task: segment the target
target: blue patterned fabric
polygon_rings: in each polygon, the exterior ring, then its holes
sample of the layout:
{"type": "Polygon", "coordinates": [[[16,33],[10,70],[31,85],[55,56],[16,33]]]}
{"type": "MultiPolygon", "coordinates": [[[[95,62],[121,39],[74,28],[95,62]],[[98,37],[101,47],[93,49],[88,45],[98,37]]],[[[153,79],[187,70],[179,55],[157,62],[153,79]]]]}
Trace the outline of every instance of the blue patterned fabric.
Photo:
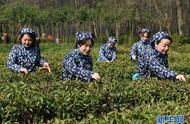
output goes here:
{"type": "Polygon", "coordinates": [[[23,28],[19,31],[19,35],[25,34],[28,33],[32,34],[34,37],[38,37],[36,36],[39,35],[30,28],[23,28]]]}
{"type": "Polygon", "coordinates": [[[106,61],[110,61],[111,62],[115,60],[117,56],[116,54],[116,50],[117,51],[115,47],[111,48],[108,47],[108,43],[104,44],[102,44],[99,51],[99,56],[98,61],[101,62],[106,61]]]}
{"type": "Polygon", "coordinates": [[[151,40],[151,44],[157,43],[161,40],[168,37],[171,38],[169,34],[166,32],[158,32],[152,36],[151,40]]]}
{"type": "Polygon", "coordinates": [[[83,40],[87,40],[91,39],[92,41],[93,37],[93,36],[91,32],[78,32],[74,35],[76,35],[76,41],[78,42],[83,40]]]}
{"type": "Polygon", "coordinates": [[[158,52],[158,51],[154,49],[151,49],[147,52],[146,50],[143,56],[143,64],[140,64],[142,65],[137,67],[139,67],[138,70],[138,74],[139,72],[140,76],[145,77],[157,77],[161,79],[171,79],[175,80],[175,78],[177,75],[176,73],[168,68],[168,59],[167,61],[168,57],[167,54],[162,54],[158,52]]]}
{"type": "Polygon", "coordinates": [[[138,34],[147,32],[148,33],[150,34],[152,32],[150,30],[146,28],[143,28],[139,30],[138,33],[138,34]]]}
{"type": "Polygon", "coordinates": [[[8,69],[10,69],[12,71],[19,72],[21,68],[25,68],[30,72],[34,72],[36,69],[35,65],[43,66],[43,65],[45,61],[43,57],[41,57],[40,53],[40,49],[36,47],[33,48],[29,47],[25,47],[25,46],[21,44],[18,44],[14,46],[11,50],[8,56],[7,65],[8,69]]]}
{"type": "Polygon", "coordinates": [[[79,79],[83,81],[92,81],[92,77],[91,77],[93,73],[92,71],[93,63],[92,65],[92,60],[91,56],[82,55],[79,50],[80,49],[74,49],[69,53],[68,53],[64,59],[62,74],[62,80],[74,80],[79,79]]]}
{"type": "Polygon", "coordinates": [[[32,34],[33,33],[32,29],[28,28],[22,28],[19,33],[20,34],[31,33],[32,34]]]}
{"type": "Polygon", "coordinates": [[[141,40],[138,42],[134,43],[134,44],[131,49],[130,54],[130,59],[136,62],[136,69],[137,67],[136,73],[139,73],[139,70],[144,67],[144,64],[146,60],[144,60],[143,56],[146,56],[143,54],[145,54],[151,50],[151,46],[149,41],[145,41],[141,40]],[[133,60],[132,56],[135,56],[136,58],[136,60],[133,60]]]}
{"type": "Polygon", "coordinates": [[[141,40],[137,42],[133,44],[133,45],[130,51],[130,58],[132,61],[132,56],[134,56],[135,54],[137,63],[141,63],[141,58],[142,60],[143,53],[146,53],[144,51],[150,50],[150,46],[151,48],[150,43],[149,41],[145,41],[141,40]]]}
{"type": "Polygon", "coordinates": [[[111,43],[116,44],[117,40],[113,37],[109,37],[108,40],[107,44],[108,43],[111,43]]]}

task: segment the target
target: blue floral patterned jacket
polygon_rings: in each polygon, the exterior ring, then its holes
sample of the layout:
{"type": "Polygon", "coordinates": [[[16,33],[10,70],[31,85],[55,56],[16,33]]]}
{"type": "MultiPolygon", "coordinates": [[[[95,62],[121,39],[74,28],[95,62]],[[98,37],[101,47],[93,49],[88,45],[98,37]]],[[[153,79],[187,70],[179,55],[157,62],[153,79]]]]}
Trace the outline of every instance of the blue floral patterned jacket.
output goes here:
{"type": "Polygon", "coordinates": [[[145,41],[141,40],[137,42],[133,44],[133,45],[130,52],[130,58],[132,61],[132,56],[135,55],[136,57],[137,64],[138,63],[141,61],[144,51],[149,50],[151,46],[150,47],[150,42],[149,41],[145,41]]]}
{"type": "Polygon", "coordinates": [[[168,68],[168,59],[167,61],[168,57],[167,54],[165,55],[162,54],[156,50],[151,48],[150,50],[144,52],[143,59],[143,65],[141,62],[141,66],[137,66],[140,68],[138,68],[138,72],[141,76],[146,77],[157,77],[161,79],[171,79],[175,80],[175,78],[177,75],[176,73],[168,68]]]}
{"type": "Polygon", "coordinates": [[[92,60],[91,56],[88,56],[82,55],[78,49],[74,49],[69,53],[68,53],[64,59],[62,74],[62,80],[74,80],[79,79],[83,81],[92,81],[92,77],[91,77],[93,73],[92,71],[93,63],[92,65],[92,60]]]}
{"type": "Polygon", "coordinates": [[[99,56],[98,61],[101,62],[106,61],[110,61],[111,62],[115,60],[117,56],[116,55],[116,48],[115,47],[113,48],[109,48],[107,44],[108,43],[101,45],[99,52],[99,56]]]}
{"type": "Polygon", "coordinates": [[[21,44],[18,44],[14,46],[11,50],[8,56],[7,65],[8,69],[10,69],[12,71],[19,72],[21,68],[25,68],[30,72],[34,72],[36,69],[35,65],[43,66],[43,65],[45,61],[43,57],[41,57],[40,53],[40,49],[37,47],[33,48],[29,47],[25,47],[25,46],[21,44]]]}
{"type": "Polygon", "coordinates": [[[136,62],[137,72],[138,74],[139,72],[139,68],[142,68],[144,66],[144,62],[145,63],[143,58],[144,54],[148,52],[149,50],[150,52],[151,45],[150,47],[150,43],[149,41],[145,41],[141,40],[137,42],[133,44],[133,45],[130,52],[130,59],[136,62]],[[136,60],[133,60],[132,56],[136,56],[136,60]]]}

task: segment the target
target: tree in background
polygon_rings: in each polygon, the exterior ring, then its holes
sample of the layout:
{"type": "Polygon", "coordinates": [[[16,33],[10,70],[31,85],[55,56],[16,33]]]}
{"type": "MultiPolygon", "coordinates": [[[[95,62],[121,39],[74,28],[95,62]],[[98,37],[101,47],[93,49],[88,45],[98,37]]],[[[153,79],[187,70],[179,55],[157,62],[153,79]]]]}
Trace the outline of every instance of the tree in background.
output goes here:
{"type": "Polygon", "coordinates": [[[96,36],[100,36],[112,34],[118,38],[122,35],[131,35],[136,34],[138,28],[145,27],[151,28],[151,31],[156,32],[160,30],[164,30],[173,33],[179,33],[180,36],[189,35],[190,31],[190,27],[184,25],[189,24],[190,19],[187,18],[189,13],[190,7],[190,1],[174,0],[164,0],[166,1],[158,0],[95,0],[48,0],[44,1],[40,0],[2,0],[0,3],[0,34],[4,31],[8,31],[10,35],[14,35],[21,27],[26,26],[32,27],[36,31],[41,35],[43,32],[54,35],[58,34],[68,40],[72,39],[73,34],[77,31],[82,30],[90,31],[96,34],[96,36]]]}

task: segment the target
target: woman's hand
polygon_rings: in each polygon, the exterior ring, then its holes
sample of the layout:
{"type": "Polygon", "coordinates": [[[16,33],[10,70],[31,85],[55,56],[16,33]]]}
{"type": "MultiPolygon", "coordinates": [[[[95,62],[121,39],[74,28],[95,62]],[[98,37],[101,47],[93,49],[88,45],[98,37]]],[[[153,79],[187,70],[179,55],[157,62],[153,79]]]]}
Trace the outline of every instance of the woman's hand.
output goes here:
{"type": "Polygon", "coordinates": [[[42,70],[47,70],[47,72],[51,72],[51,67],[50,69],[49,63],[46,62],[44,63],[42,68],[39,69],[42,70]]]}
{"type": "Polygon", "coordinates": [[[184,75],[177,75],[176,78],[178,80],[186,82],[186,79],[184,75]]]}
{"type": "Polygon", "coordinates": [[[24,74],[28,74],[28,70],[25,68],[21,68],[19,72],[24,74]]]}
{"type": "Polygon", "coordinates": [[[136,56],[134,55],[132,55],[132,60],[135,61],[136,61],[136,56]]]}
{"type": "Polygon", "coordinates": [[[100,76],[98,73],[94,73],[92,76],[92,78],[96,80],[100,80],[101,77],[100,76]]]}

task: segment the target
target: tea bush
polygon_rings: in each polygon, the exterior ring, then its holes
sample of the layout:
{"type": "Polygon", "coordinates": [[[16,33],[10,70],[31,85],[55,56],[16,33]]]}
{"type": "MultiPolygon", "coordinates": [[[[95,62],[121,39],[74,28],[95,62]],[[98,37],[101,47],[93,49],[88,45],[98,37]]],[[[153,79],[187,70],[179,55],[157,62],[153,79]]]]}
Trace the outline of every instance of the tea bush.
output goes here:
{"type": "MultiPolygon", "coordinates": [[[[98,56],[99,44],[95,44],[94,48],[92,51],[94,66],[94,71],[99,72],[103,76],[101,80],[88,83],[79,81],[60,81],[60,75],[63,59],[67,52],[69,52],[73,47],[71,43],[56,44],[50,43],[41,43],[41,54],[47,59],[50,64],[53,72],[49,74],[38,71],[29,75],[25,76],[15,73],[10,72],[6,67],[6,62],[8,53],[13,44],[0,44],[0,58],[1,56],[0,65],[0,122],[3,123],[56,123],[54,124],[63,123],[107,123],[118,124],[135,123],[139,124],[146,123],[156,123],[156,115],[184,115],[186,123],[190,123],[190,85],[189,81],[182,83],[184,82],[165,80],[165,81],[154,78],[147,79],[136,81],[131,81],[131,75],[135,70],[135,65],[129,59],[129,52],[130,48],[124,45],[118,45],[118,57],[116,61],[112,63],[99,63],[96,61],[98,56]]],[[[190,68],[189,64],[190,58],[190,45],[187,44],[182,46],[172,46],[171,51],[169,51],[169,64],[172,69],[178,72],[186,74],[189,79],[190,68]]]]}

